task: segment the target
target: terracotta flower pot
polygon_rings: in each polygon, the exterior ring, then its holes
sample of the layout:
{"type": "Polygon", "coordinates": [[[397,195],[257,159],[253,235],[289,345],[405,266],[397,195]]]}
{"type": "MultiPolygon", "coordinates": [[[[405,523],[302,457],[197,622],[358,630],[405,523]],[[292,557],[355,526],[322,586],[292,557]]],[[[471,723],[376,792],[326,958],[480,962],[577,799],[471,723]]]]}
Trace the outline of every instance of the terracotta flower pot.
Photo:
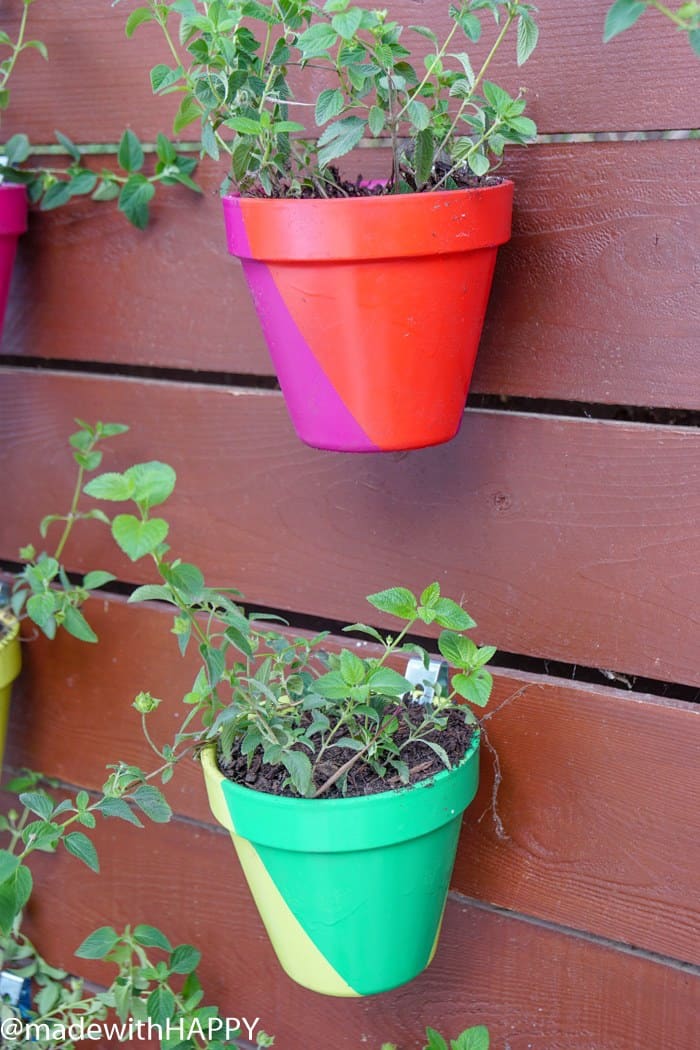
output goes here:
{"type": "Polygon", "coordinates": [[[18,238],[27,228],[27,195],[23,185],[4,183],[0,185],[0,335],[3,326],[18,238]]]}
{"type": "Polygon", "coordinates": [[[485,315],[498,247],[510,237],[513,183],[505,180],[496,186],[443,192],[322,200],[263,199],[226,196],[223,201],[229,251],[240,259],[293,423],[301,439],[314,447],[340,451],[373,452],[425,447],[449,441],[459,430],[485,315]]]}
{"type": "Polygon", "coordinates": [[[282,967],[295,982],[325,995],[364,996],[390,990],[415,978],[431,961],[436,949],[464,811],[474,797],[478,781],[479,737],[476,733],[461,764],[413,787],[361,797],[317,800],[274,796],[232,783],[219,772],[213,746],[202,752],[202,763],[211,809],[218,821],[229,831],[250,888],[282,967]]]}

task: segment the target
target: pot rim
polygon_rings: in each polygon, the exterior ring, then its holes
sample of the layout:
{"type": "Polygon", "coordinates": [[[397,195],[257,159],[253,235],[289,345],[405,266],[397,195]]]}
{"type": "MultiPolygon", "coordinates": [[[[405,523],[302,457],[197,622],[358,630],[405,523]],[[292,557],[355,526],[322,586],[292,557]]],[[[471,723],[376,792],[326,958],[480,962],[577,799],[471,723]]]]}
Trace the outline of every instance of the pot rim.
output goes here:
{"type": "MultiPolygon", "coordinates": [[[[257,208],[271,206],[307,206],[320,205],[324,207],[343,206],[366,204],[374,207],[380,202],[393,204],[398,207],[406,207],[408,202],[423,201],[427,203],[476,194],[494,194],[514,185],[514,180],[499,175],[500,180],[499,184],[487,186],[459,187],[455,189],[432,191],[418,191],[403,193],[366,196],[354,196],[327,198],[319,197],[300,198],[296,197],[258,197],[232,192],[222,194],[222,201],[245,202],[245,206],[257,208]]],[[[380,182],[384,180],[366,180],[370,182],[380,182]]]]}

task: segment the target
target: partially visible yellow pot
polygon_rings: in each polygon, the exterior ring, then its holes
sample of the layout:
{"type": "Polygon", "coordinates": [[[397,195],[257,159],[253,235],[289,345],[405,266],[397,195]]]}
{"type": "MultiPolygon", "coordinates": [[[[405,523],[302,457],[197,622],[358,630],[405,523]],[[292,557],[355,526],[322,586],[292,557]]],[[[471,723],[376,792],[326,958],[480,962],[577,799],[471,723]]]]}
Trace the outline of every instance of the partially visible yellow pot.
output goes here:
{"type": "Polygon", "coordinates": [[[19,674],[21,667],[21,656],[19,636],[19,623],[15,616],[8,610],[0,609],[0,768],[2,767],[9,714],[11,690],[12,683],[19,674]]]}

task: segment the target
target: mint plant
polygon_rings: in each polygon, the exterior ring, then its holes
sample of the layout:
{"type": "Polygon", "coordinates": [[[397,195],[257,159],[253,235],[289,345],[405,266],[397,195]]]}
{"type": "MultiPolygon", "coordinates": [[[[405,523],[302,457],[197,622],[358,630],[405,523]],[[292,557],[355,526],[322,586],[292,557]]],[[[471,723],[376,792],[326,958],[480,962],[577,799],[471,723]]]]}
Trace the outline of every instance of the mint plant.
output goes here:
{"type": "MultiPolygon", "coordinates": [[[[61,131],[55,131],[56,143],[68,153],[69,163],[62,168],[27,164],[33,150],[28,137],[22,133],[15,134],[0,146],[0,182],[26,184],[30,201],[38,204],[41,210],[51,210],[67,203],[73,198],[89,196],[96,201],[117,200],[119,209],[132,224],[143,230],[148,223],[148,206],[155,193],[157,184],[170,185],[182,184],[197,192],[201,192],[191,176],[197,165],[196,158],[179,151],[165,135],[159,134],[156,147],[157,158],[154,173],[147,175],[143,173],[145,158],[143,147],[134,132],[126,130],[122,136],[117,155],[118,171],[105,168],[97,172],[86,165],[83,151],[61,131]]],[[[0,54],[5,48],[9,51],[0,62],[0,114],[8,107],[10,100],[9,82],[21,54],[32,49],[37,51],[48,61],[48,51],[43,41],[27,39],[29,8],[36,0],[22,0],[22,14],[16,39],[0,28],[0,54]]]]}
{"type": "Polygon", "coordinates": [[[443,41],[427,26],[404,27],[389,19],[386,11],[357,7],[348,0],[327,0],[322,4],[304,0],[150,0],[130,12],[126,24],[127,37],[144,23],[155,22],[163,33],[167,60],[151,69],[151,86],[157,95],[175,93],[179,104],[172,128],[176,134],[197,124],[201,151],[215,160],[227,154],[230,167],[224,186],[242,194],[281,197],[348,195],[359,188],[343,182],[333,164],[367,137],[384,140],[391,148],[391,163],[386,175],[386,193],[453,188],[487,174],[500,160],[506,145],[532,142],[537,130],[533,121],[523,115],[526,103],[521,91],[514,98],[486,77],[494,57],[508,37],[514,37],[518,65],[524,64],[538,43],[535,6],[522,0],[462,0],[450,7],[451,27],[443,41]],[[495,20],[494,40],[485,60],[475,70],[466,48],[482,36],[482,15],[495,20]],[[312,72],[325,86],[312,101],[295,97],[290,75],[296,68],[312,72]],[[428,40],[432,49],[421,68],[411,61],[410,44],[420,36],[428,40]],[[311,109],[319,135],[307,138],[305,117],[311,109]]]}
{"type": "Polygon", "coordinates": [[[680,31],[687,33],[690,44],[696,54],[700,56],[700,2],[696,0],[688,0],[673,7],[657,0],[616,0],[607,13],[604,31],[604,42],[608,42],[612,38],[634,25],[648,9],[653,9],[663,15],[680,31]]]}
{"type": "Polygon", "coordinates": [[[366,624],[353,624],[345,630],[361,633],[381,645],[381,655],[363,658],[349,648],[334,654],[323,649],[326,632],[311,638],[290,638],[249,617],[236,601],[238,591],[209,589],[198,567],[169,556],[167,520],[152,513],[173,493],[176,473],[166,463],[150,462],[96,477],[85,486],[85,494],[101,500],[131,504],[136,513],[118,513],[111,522],[112,535],[123,552],[134,561],[151,558],[160,581],[137,588],[129,601],[162,600],[175,608],[173,630],[183,655],[194,642],[203,663],[184,701],[187,711],[171,743],[158,747],[148,729],[148,716],[161,702],[149,692],[141,692],[133,703],[142,718],[145,735],[160,764],[151,774],[124,764],[114,768],[109,788],[115,794],[158,776],[167,783],[178,761],[207,742],[217,741],[226,763],[237,746],[250,767],[255,760],[286,771],[285,788],[291,794],[319,798],[332,789],[346,794],[349,775],[362,763],[382,782],[375,791],[408,783],[433,763],[424,761],[410,768],[405,756],[419,744],[424,758],[434,755],[446,769],[453,763],[439,740],[452,713],[461,720],[470,719],[469,710],[457,703],[459,697],[481,708],[488,702],[493,681],[485,666],[495,653],[493,646],[478,647],[465,633],[477,625],[458,603],[441,595],[439,584],[433,583],[418,597],[401,586],[373,594],[367,599],[374,608],[404,621],[396,635],[384,635],[366,624]],[[422,691],[386,663],[393,656],[419,655],[427,668],[430,661],[424,648],[406,640],[413,627],[434,624],[442,628],[438,649],[455,670],[448,690],[438,685],[430,703],[422,703],[422,691]]]}

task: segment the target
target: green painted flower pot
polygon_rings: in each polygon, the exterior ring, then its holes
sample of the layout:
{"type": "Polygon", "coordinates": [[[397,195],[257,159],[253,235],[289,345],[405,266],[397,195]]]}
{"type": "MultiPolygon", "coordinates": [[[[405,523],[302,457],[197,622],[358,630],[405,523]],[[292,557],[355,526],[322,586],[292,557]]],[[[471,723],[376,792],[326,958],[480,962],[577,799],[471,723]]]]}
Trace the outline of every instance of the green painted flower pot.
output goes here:
{"type": "Polygon", "coordinates": [[[0,770],[2,767],[9,715],[11,690],[12,683],[19,674],[21,667],[21,655],[19,637],[19,622],[10,611],[0,609],[0,770]]]}
{"type": "Polygon", "coordinates": [[[295,982],[325,995],[364,996],[390,990],[415,978],[433,960],[456,852],[462,814],[475,795],[478,781],[478,739],[477,735],[460,765],[412,788],[349,799],[312,800],[281,797],[254,791],[227,780],[218,769],[213,746],[202,753],[202,763],[211,809],[217,820],[229,831],[250,888],[282,967],[295,982]]]}

